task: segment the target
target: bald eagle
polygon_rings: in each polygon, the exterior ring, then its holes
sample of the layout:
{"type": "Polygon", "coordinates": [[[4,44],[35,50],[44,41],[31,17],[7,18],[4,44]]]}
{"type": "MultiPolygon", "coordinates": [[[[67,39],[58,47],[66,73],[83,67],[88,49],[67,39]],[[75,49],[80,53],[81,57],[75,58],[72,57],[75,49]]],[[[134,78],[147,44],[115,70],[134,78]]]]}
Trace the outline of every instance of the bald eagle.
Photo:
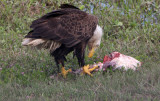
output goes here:
{"type": "Polygon", "coordinates": [[[93,54],[95,49],[100,45],[102,34],[102,29],[98,24],[98,18],[95,16],[87,13],[74,6],[67,4],[62,4],[58,10],[54,10],[51,12],[33,21],[30,27],[32,30],[27,34],[23,40],[22,45],[27,46],[33,46],[35,47],[49,49],[50,53],[54,58],[59,72],[59,64],[61,64],[64,71],[64,61],[66,61],[66,60],[65,56],[69,53],[73,51],[74,55],[77,57],[78,61],[80,67],[84,67],[85,63],[84,59],[86,46],[88,45],[90,52],[88,57],[92,57],[93,54]]]}

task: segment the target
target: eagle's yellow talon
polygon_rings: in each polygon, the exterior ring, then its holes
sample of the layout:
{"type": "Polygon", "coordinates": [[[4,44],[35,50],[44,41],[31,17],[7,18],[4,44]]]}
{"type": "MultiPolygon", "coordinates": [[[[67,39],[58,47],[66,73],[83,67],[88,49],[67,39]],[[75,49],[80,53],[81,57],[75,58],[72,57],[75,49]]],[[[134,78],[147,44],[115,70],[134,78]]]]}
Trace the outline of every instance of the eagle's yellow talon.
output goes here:
{"type": "Polygon", "coordinates": [[[95,69],[99,68],[98,65],[97,65],[92,68],[88,70],[91,72],[95,70],[95,69]]]}
{"type": "Polygon", "coordinates": [[[83,72],[80,74],[82,75],[86,73],[87,74],[91,76],[93,76],[91,73],[92,71],[98,68],[98,65],[90,69],[89,70],[89,65],[83,67],[83,72]]]}
{"type": "Polygon", "coordinates": [[[65,79],[66,77],[66,76],[68,73],[69,72],[73,71],[71,69],[65,70],[65,68],[63,66],[61,69],[61,73],[60,73],[65,79]]]}
{"type": "Polygon", "coordinates": [[[94,54],[95,50],[96,49],[92,48],[89,53],[88,56],[90,59],[94,54]]]}

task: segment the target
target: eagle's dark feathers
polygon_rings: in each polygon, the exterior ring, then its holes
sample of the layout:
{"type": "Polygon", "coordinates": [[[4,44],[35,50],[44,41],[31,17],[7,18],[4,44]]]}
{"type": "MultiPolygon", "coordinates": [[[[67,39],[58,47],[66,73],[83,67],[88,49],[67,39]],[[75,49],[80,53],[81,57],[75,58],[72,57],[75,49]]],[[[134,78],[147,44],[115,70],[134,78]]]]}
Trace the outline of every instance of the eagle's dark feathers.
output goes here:
{"type": "Polygon", "coordinates": [[[83,41],[87,40],[92,37],[94,31],[98,22],[97,18],[82,11],[75,7],[70,5],[65,4],[60,6],[62,9],[57,10],[49,13],[34,21],[30,27],[33,29],[27,36],[26,34],[26,38],[40,38],[50,40],[54,40],[61,43],[66,45],[66,47],[72,47],[77,44],[83,41]]]}

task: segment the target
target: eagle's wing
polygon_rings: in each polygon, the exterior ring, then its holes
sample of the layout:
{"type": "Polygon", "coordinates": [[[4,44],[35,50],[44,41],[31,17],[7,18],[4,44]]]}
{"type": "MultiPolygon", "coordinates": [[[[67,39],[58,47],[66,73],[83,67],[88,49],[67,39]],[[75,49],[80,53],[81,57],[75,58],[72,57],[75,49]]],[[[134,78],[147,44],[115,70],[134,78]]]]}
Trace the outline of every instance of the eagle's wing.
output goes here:
{"type": "Polygon", "coordinates": [[[97,18],[94,16],[88,14],[75,8],[68,8],[62,7],[62,9],[51,12],[36,20],[32,22],[31,28],[34,29],[28,33],[25,37],[28,38],[39,38],[48,40],[52,40],[62,43],[60,44],[64,44],[68,47],[71,47],[83,41],[86,41],[90,39],[88,38],[91,38],[98,22],[97,18]]]}

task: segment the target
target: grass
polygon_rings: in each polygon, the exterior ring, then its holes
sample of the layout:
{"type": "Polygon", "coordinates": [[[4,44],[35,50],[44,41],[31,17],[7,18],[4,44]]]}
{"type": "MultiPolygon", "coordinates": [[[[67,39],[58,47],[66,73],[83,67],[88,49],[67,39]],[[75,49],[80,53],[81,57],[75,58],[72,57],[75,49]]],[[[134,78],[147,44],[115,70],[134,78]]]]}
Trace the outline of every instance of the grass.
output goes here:
{"type": "MultiPolygon", "coordinates": [[[[82,0],[80,3],[73,0],[68,1],[58,0],[53,1],[49,0],[45,1],[29,0],[18,1],[18,0],[11,1],[7,0],[1,0],[0,3],[0,56],[0,101],[11,101],[24,100],[33,101],[37,100],[39,101],[50,100],[54,101],[61,100],[86,100],[84,101],[96,100],[105,101],[110,100],[114,101],[116,100],[120,101],[124,100],[141,101],[151,101],[149,100],[158,101],[160,98],[160,75],[159,77],[160,69],[160,23],[158,19],[160,18],[158,6],[160,2],[158,1],[153,2],[150,6],[140,0],[135,1],[131,0],[127,2],[109,1],[101,0],[101,2],[94,0],[89,4],[90,0],[82,0]],[[46,50],[37,50],[20,46],[23,38],[30,30],[29,26],[33,20],[50,11],[54,8],[56,9],[61,3],[67,3],[65,2],[71,3],[82,9],[99,17],[99,21],[104,30],[104,34],[101,45],[97,52],[92,59],[85,58],[87,64],[93,64],[93,60],[97,62],[102,61],[104,55],[114,51],[118,51],[124,54],[132,56],[144,63],[143,64],[139,71],[135,72],[131,71],[124,72],[118,71],[110,73],[108,72],[95,72],[93,77],[85,76],[81,76],[69,74],[66,80],[52,72],[57,70],[54,60],[48,53],[46,50]],[[155,18],[151,16],[156,15],[155,18]]],[[[66,63],[66,67],[79,68],[78,65],[77,60],[72,58],[72,53],[67,56],[68,63],[66,63]]]]}

